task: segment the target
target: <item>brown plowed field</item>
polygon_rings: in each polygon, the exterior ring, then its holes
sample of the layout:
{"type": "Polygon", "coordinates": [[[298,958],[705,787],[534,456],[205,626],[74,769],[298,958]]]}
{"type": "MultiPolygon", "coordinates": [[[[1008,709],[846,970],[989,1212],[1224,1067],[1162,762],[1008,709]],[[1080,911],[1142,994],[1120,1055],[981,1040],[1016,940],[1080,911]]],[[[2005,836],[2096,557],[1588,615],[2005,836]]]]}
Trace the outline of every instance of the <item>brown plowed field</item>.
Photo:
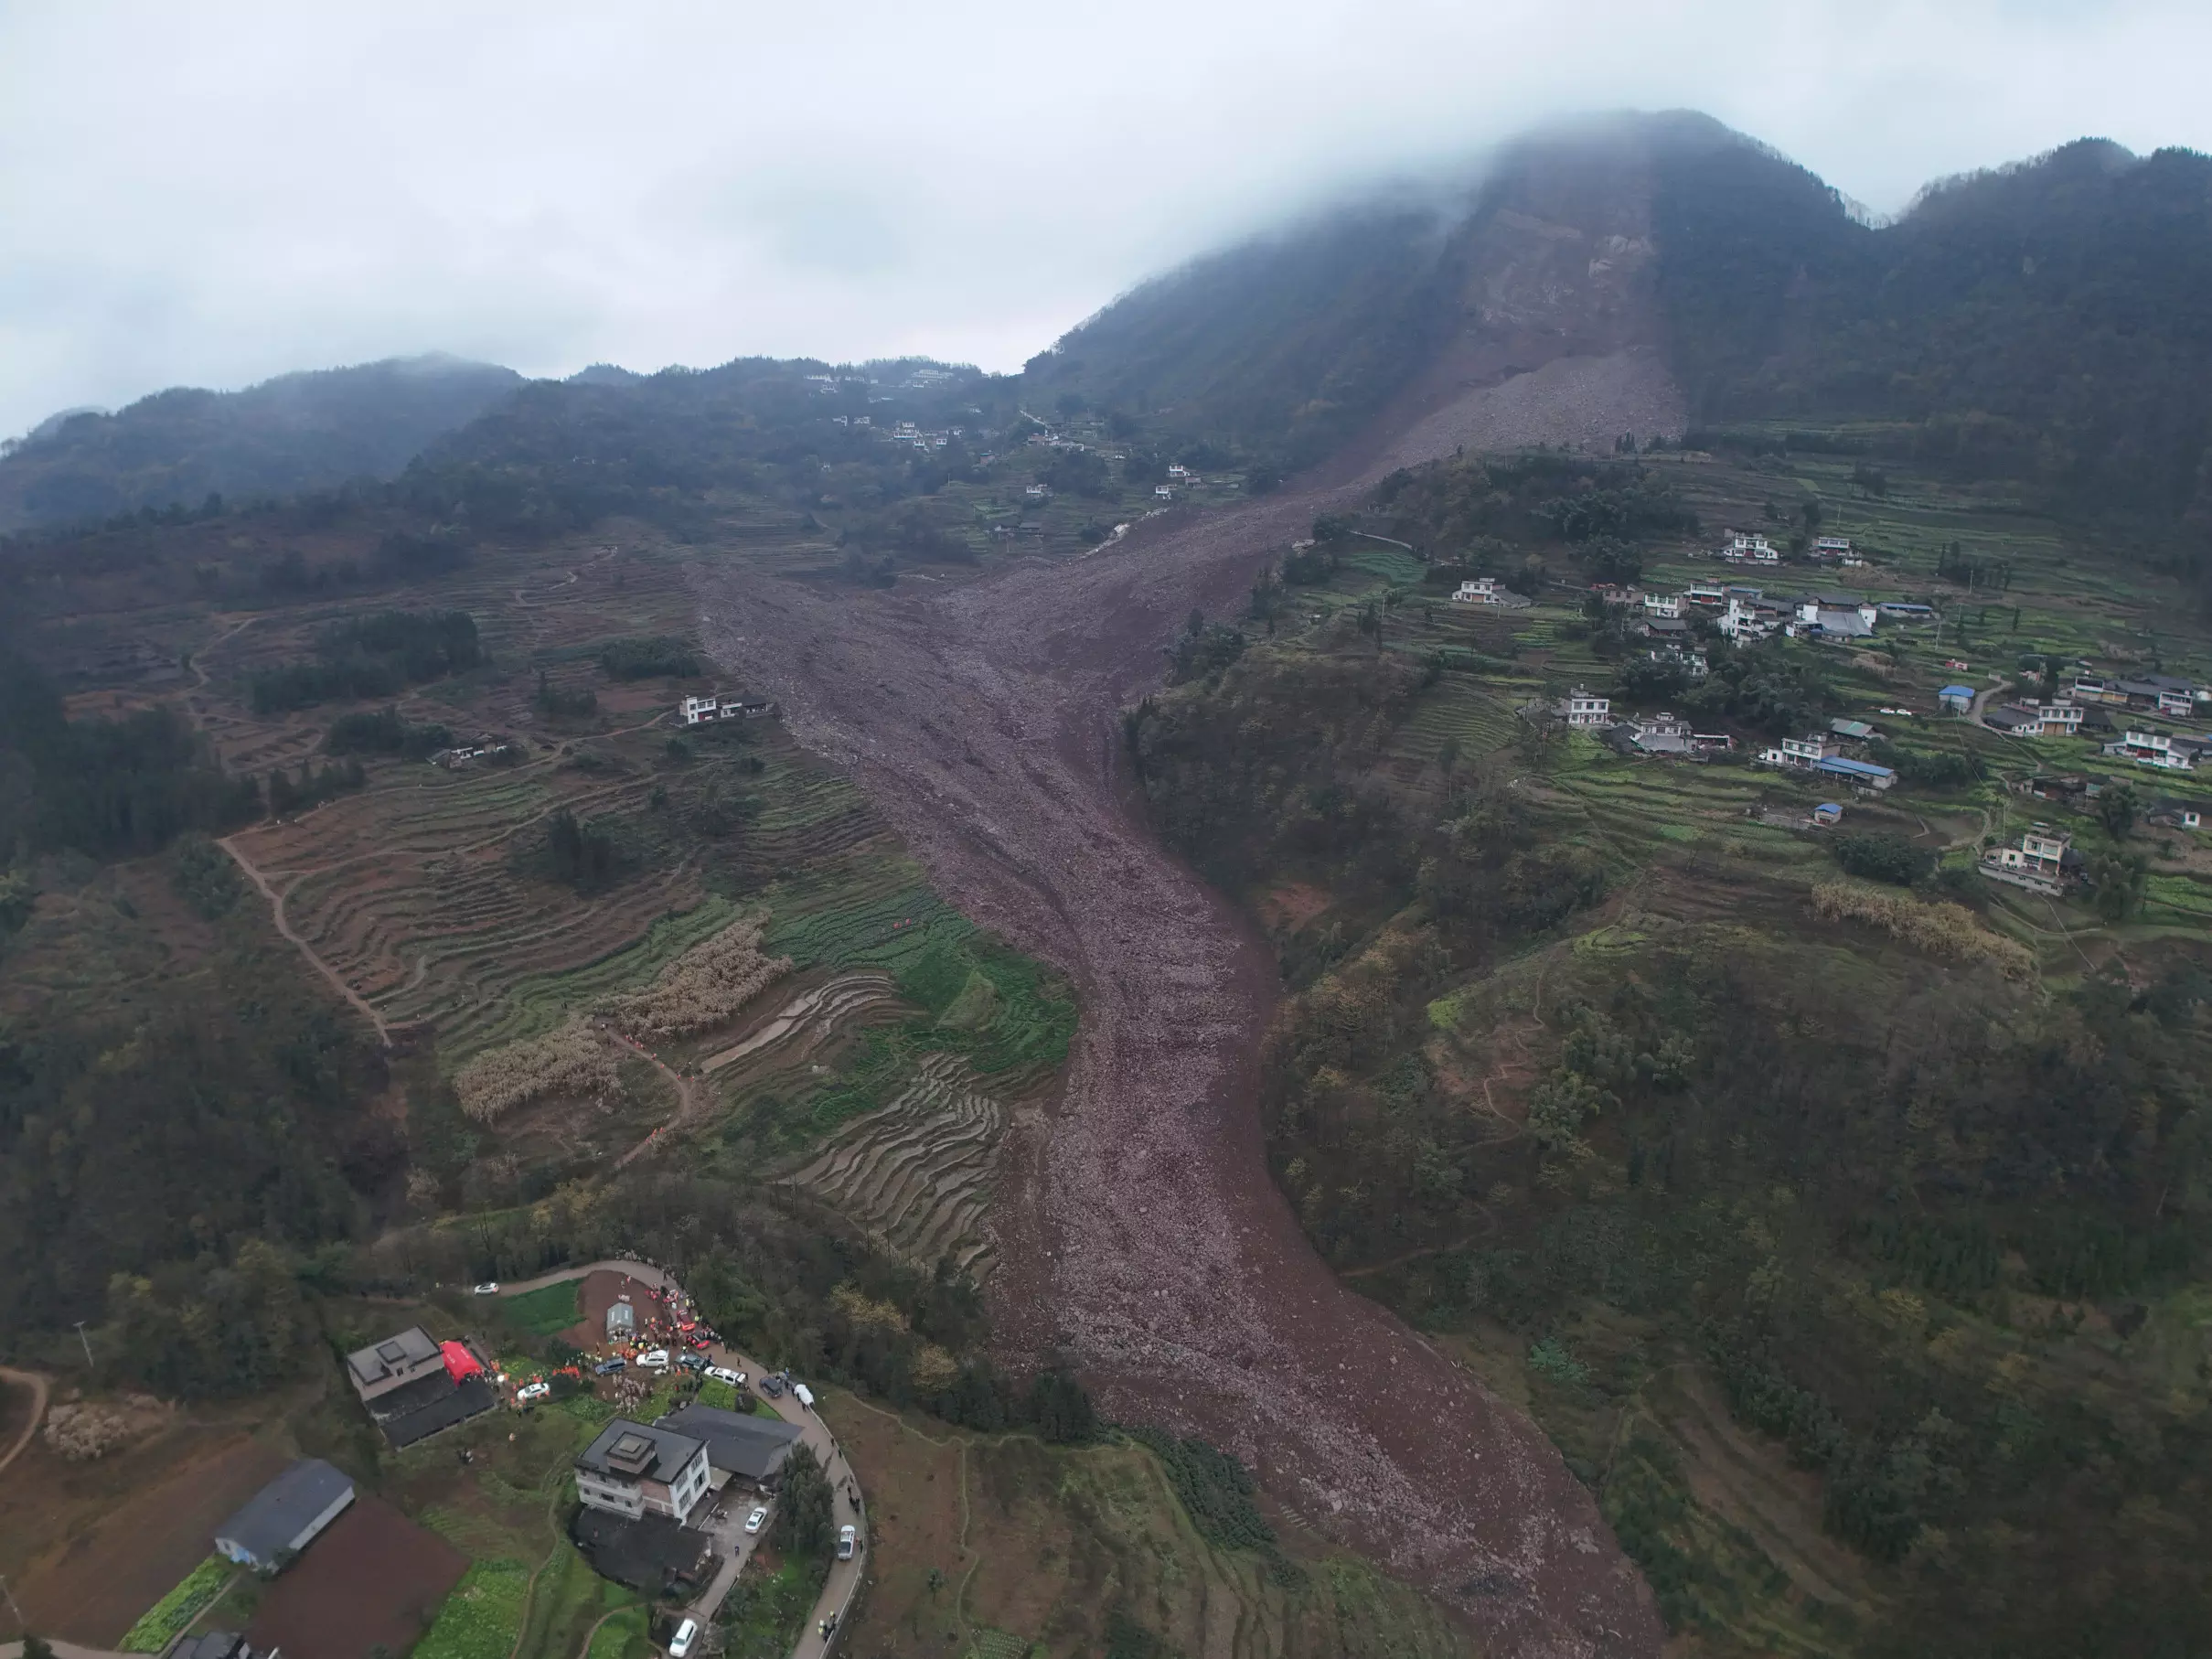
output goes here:
{"type": "Polygon", "coordinates": [[[247,1633],[256,1650],[277,1648],[297,1659],[365,1659],[377,1648],[397,1654],[419,1640],[430,1618],[467,1568],[467,1559],[456,1548],[378,1498],[361,1495],[273,1582],[256,1611],[247,1633]]]}
{"type": "Polygon", "coordinates": [[[284,1455],[244,1434],[180,1429],[90,1463],[69,1463],[37,1441],[7,1472],[0,1502],[0,1557],[24,1616],[32,1628],[83,1645],[111,1649],[139,1617],[211,1552],[214,1531],[287,1464],[284,1455]]]}
{"type": "Polygon", "coordinates": [[[1651,1595],[1544,1434],[1383,1310],[1342,1287],[1309,1247],[1266,1169],[1255,1104],[1256,1049],[1277,990],[1273,961],[1248,926],[1157,845],[1127,803],[1117,770],[1118,707],[1158,677],[1160,648],[1195,605],[1219,615],[1237,605],[1262,560],[1359,495],[1362,482],[1283,494],[1220,514],[1149,520],[1119,543],[1068,562],[1027,562],[962,587],[828,590],[724,565],[700,577],[709,648],[780,699],[794,733],[851,768],[950,897],[1077,981],[1084,1015],[1062,1100],[1036,1129],[1013,1135],[994,1298],[1003,1338],[1017,1354],[1066,1353],[1116,1417],[1166,1421],[1234,1449],[1293,1508],[1462,1609],[1501,1654],[1655,1655],[1664,1638],[1651,1595]]]}

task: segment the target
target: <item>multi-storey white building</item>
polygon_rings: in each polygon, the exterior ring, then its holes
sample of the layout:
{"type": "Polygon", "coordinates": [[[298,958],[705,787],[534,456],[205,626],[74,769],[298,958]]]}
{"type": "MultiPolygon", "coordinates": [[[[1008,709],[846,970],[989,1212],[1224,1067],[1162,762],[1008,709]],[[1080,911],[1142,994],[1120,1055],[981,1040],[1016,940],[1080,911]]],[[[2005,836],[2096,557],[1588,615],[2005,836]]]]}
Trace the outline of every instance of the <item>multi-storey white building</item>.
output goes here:
{"type": "Polygon", "coordinates": [[[1586,728],[1605,726],[1611,723],[1608,698],[1595,696],[1580,687],[1570,691],[1562,707],[1562,717],[1568,727],[1586,728]]]}
{"type": "Polygon", "coordinates": [[[684,1524],[711,1486],[707,1450],[701,1440],[657,1427],[618,1418],[610,1422],[573,1462],[579,1499],[584,1505],[633,1518],[653,1512],[684,1524]]]}
{"type": "Polygon", "coordinates": [[[2034,824],[2024,833],[2018,845],[1994,849],[1984,855],[1980,867],[1985,876],[2049,896],[2058,894],[2075,878],[2081,863],[2080,856],[2071,851],[2070,838],[2045,824],[2034,824]]]}
{"type": "Polygon", "coordinates": [[[2212,744],[2204,739],[2153,730],[2130,727],[2120,741],[2104,744],[2105,755],[2132,759],[2140,765],[2170,770],[2190,770],[2212,744]]]}

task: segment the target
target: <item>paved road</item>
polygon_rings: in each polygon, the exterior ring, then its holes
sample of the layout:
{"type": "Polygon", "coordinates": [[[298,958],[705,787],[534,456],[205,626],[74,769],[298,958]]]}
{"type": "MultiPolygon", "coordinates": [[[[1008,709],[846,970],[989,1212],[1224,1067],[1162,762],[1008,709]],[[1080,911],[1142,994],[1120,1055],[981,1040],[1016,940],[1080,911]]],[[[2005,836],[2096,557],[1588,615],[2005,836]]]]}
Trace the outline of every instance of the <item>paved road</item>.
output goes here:
{"type": "Polygon", "coordinates": [[[2003,675],[1993,672],[1985,677],[1992,682],[1974,695],[1967,716],[1972,723],[1986,727],[1985,714],[1989,704],[1993,699],[2005,693],[2010,688],[2010,682],[2003,675]]]}
{"type": "MultiPolygon", "coordinates": [[[[856,1474],[827,1425],[786,1394],[768,1402],[781,1418],[801,1429],[801,1437],[821,1462],[835,1493],[834,1525],[854,1524],[860,1530],[860,1547],[852,1561],[834,1562],[806,1632],[793,1650],[794,1659],[823,1659],[834,1643],[821,1635],[823,1622],[836,1615],[840,1621],[850,1605],[865,1565],[867,1531],[863,1494],[856,1474]]],[[[703,1622],[711,1618],[733,1586],[756,1541],[743,1537],[741,1525],[753,1504],[732,1493],[722,1520],[711,1525],[724,1566],[687,1611],[703,1622]]],[[[514,1296],[603,1269],[621,1273],[647,1287],[681,1290],[678,1281],[663,1270],[637,1260],[603,1260],[501,1286],[502,1296],[514,1296]]],[[[755,1381],[764,1372],[755,1359],[727,1344],[716,1344],[709,1355],[714,1364],[736,1369],[755,1381]]]]}

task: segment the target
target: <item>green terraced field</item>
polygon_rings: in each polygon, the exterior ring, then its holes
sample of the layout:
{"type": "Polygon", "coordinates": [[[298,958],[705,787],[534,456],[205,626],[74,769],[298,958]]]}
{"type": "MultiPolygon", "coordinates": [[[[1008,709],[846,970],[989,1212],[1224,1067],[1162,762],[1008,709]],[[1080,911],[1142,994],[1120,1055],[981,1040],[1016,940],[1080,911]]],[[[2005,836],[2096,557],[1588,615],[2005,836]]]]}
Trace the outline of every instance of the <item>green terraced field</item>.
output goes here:
{"type": "Polygon", "coordinates": [[[978,929],[916,880],[919,867],[902,858],[883,862],[885,866],[873,882],[834,887],[819,884],[807,889],[770,891],[771,922],[764,942],[771,953],[790,955],[801,966],[852,967],[873,966],[892,969],[935,946],[960,942],[978,929]]]}
{"type": "Polygon", "coordinates": [[[492,1560],[475,1563],[440,1608],[433,1623],[413,1652],[417,1659],[508,1659],[522,1632],[530,1573],[526,1566],[510,1560],[492,1560]]]}

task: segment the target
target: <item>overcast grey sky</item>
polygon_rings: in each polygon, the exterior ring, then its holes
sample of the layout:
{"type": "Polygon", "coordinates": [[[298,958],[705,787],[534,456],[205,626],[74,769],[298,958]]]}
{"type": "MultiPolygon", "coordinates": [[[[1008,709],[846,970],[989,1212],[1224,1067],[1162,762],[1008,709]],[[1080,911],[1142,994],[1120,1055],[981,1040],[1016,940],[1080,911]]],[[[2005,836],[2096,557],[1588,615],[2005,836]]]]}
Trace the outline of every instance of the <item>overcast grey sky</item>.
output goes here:
{"type": "Polygon", "coordinates": [[[844,0],[837,5],[476,4],[0,0],[0,434],[75,403],[115,404],[173,383],[232,387],[283,371],[440,348],[555,375],[603,359],[643,369],[760,353],[853,359],[914,350],[1009,369],[1133,282],[1358,177],[1469,150],[1547,115],[1612,107],[1699,107],[1789,153],[1876,210],[1895,210],[1929,177],[2019,157],[2089,133],[2145,151],[2169,143],[2212,149],[2212,3],[2190,0],[1144,0],[1073,8],[1010,0],[844,0]]]}

